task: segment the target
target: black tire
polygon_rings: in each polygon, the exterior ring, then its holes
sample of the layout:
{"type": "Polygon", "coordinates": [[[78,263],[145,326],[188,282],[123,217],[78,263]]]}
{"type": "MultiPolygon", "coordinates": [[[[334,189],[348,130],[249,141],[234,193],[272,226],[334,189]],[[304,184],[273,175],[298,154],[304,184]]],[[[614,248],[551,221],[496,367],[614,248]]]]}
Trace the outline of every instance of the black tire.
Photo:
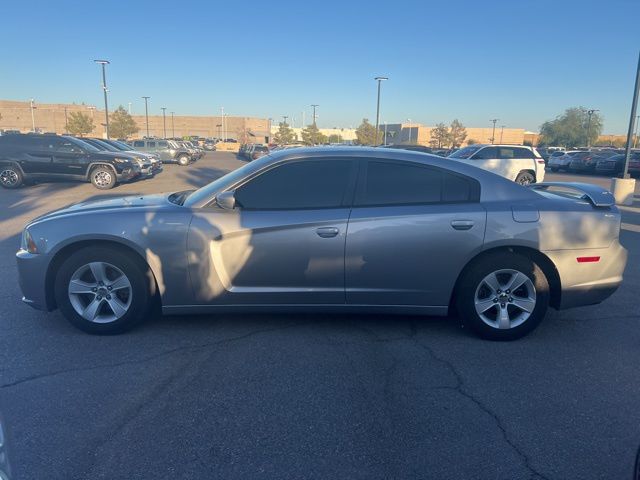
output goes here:
{"type": "MultiPolygon", "coordinates": [[[[79,250],[66,259],[57,272],[55,282],[55,297],[57,305],[61,312],[72,325],[88,333],[102,335],[117,334],[127,331],[142,321],[149,311],[155,292],[155,283],[151,285],[150,276],[142,261],[131,254],[119,250],[106,247],[93,247],[79,250]],[[98,315],[96,321],[91,321],[80,315],[72,303],[69,292],[69,286],[74,274],[93,262],[102,262],[119,269],[126,277],[131,288],[126,291],[129,306],[121,317],[102,323],[98,315]]],[[[105,281],[98,292],[83,294],[79,300],[88,306],[94,300],[100,298],[101,305],[98,313],[103,312],[106,316],[115,312],[109,305],[106,295],[110,294],[115,296],[114,291],[106,291],[109,281],[105,281]],[[102,293],[104,298],[98,297],[102,293]]]]}
{"type": "Polygon", "coordinates": [[[558,172],[559,170],[559,168],[557,167],[549,167],[549,170],[552,172],[558,172]]]}
{"type": "Polygon", "coordinates": [[[517,176],[515,180],[515,182],[521,185],[529,185],[535,183],[535,177],[531,172],[525,171],[521,171],[517,176]]]}
{"type": "Polygon", "coordinates": [[[189,156],[185,154],[182,154],[177,157],[177,163],[181,166],[185,166],[189,165],[190,161],[190,157],[189,156]]]}
{"type": "Polygon", "coordinates": [[[0,166],[0,185],[5,188],[9,189],[13,189],[18,188],[24,183],[24,177],[21,170],[17,166],[13,165],[8,165],[4,166],[0,166]]]}
{"type": "Polygon", "coordinates": [[[114,170],[107,166],[99,165],[92,168],[90,172],[89,178],[94,187],[101,190],[105,190],[112,189],[116,185],[117,181],[116,175],[114,170]]]}
{"type": "MultiPolygon", "coordinates": [[[[484,255],[477,259],[465,269],[456,289],[456,302],[457,310],[464,324],[470,328],[479,336],[485,339],[502,341],[519,339],[535,329],[543,319],[548,307],[550,294],[548,281],[540,267],[529,259],[518,254],[505,252],[484,255]],[[526,285],[519,287],[525,290],[508,291],[501,291],[500,295],[491,291],[489,285],[484,282],[485,278],[493,273],[512,269],[527,276],[535,290],[535,303],[533,309],[525,319],[518,324],[518,312],[525,313],[522,309],[508,305],[512,299],[519,300],[523,294],[532,297],[526,285]],[[502,304],[500,300],[504,300],[508,311],[516,317],[512,327],[502,329],[498,327],[498,317],[502,304]],[[483,320],[476,310],[476,300],[477,296],[494,305],[483,313],[490,321],[495,313],[496,325],[491,325],[483,320]],[[487,289],[488,296],[484,297],[482,289],[487,289]]],[[[499,273],[498,278],[509,274],[499,273]]]]}

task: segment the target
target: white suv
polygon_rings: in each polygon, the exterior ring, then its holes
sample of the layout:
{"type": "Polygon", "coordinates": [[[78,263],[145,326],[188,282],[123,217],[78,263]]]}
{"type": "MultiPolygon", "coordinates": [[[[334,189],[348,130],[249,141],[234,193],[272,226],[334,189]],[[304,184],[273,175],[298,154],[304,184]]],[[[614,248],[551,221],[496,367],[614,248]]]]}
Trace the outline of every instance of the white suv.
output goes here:
{"type": "Polygon", "coordinates": [[[544,160],[534,148],[526,146],[514,145],[496,145],[476,144],[461,149],[451,154],[448,158],[463,162],[492,172],[524,185],[543,182],[545,169],[544,160]]]}

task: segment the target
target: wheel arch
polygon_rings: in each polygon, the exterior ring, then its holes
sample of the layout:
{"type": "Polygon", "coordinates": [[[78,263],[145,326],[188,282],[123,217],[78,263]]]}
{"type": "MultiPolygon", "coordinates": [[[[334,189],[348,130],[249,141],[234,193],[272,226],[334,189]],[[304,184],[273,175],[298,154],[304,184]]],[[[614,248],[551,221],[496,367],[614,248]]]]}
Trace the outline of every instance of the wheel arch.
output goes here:
{"type": "Polygon", "coordinates": [[[117,178],[118,173],[114,166],[112,164],[105,162],[91,162],[87,167],[86,173],[85,176],[86,180],[90,180],[90,176],[93,169],[98,166],[105,166],[111,169],[116,177],[117,178]]]}
{"type": "Polygon", "coordinates": [[[465,265],[458,275],[451,294],[449,302],[449,311],[455,311],[456,299],[456,295],[461,281],[466,273],[479,259],[491,254],[500,253],[512,253],[519,254],[534,261],[538,265],[545,275],[549,284],[550,294],[550,305],[557,310],[560,306],[561,300],[561,282],[559,274],[553,262],[545,254],[534,248],[518,245],[511,246],[497,246],[480,252],[470,259],[465,265]]]}
{"type": "Polygon", "coordinates": [[[161,307],[161,298],[155,273],[141,251],[128,243],[123,242],[121,238],[115,239],[102,238],[98,239],[81,239],[75,240],[66,244],[53,253],[52,259],[49,263],[45,276],[45,290],[47,310],[53,310],[57,307],[55,299],[54,289],[55,279],[58,271],[65,261],[75,252],[83,248],[90,247],[104,247],[128,254],[142,267],[149,281],[150,291],[150,295],[153,299],[155,306],[161,307]]]}

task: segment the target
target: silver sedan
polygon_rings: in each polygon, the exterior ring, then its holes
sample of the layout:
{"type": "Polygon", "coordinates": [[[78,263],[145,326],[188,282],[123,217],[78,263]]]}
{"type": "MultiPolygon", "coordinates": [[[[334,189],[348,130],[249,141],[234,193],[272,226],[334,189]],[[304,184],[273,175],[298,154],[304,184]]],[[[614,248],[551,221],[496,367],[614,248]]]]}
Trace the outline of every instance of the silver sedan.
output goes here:
{"type": "Polygon", "coordinates": [[[158,307],[164,314],[213,313],[228,311],[309,311],[375,312],[435,315],[457,313],[463,322],[484,338],[503,340],[519,338],[536,328],[550,306],[559,309],[602,302],[620,286],[627,253],[618,241],[621,218],[610,193],[589,184],[540,184],[527,188],[476,167],[423,153],[377,148],[316,148],[277,151],[226,175],[198,190],[82,203],[35,219],[25,227],[17,257],[23,300],[31,306],[48,311],[58,308],[74,325],[90,333],[116,333],[131,328],[158,307]]]}

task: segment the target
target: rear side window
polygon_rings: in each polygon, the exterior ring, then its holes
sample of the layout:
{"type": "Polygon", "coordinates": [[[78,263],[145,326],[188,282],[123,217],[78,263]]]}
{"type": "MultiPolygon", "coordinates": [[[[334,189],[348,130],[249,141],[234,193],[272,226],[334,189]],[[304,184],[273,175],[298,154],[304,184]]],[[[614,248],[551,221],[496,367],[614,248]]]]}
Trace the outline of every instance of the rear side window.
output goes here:
{"type": "Polygon", "coordinates": [[[485,147],[487,148],[483,148],[472,156],[472,159],[493,159],[498,158],[498,153],[496,148],[494,147],[485,147]]]}
{"type": "Polygon", "coordinates": [[[156,142],[148,142],[147,145],[147,147],[151,148],[155,148],[156,146],[156,142]]]}
{"type": "Polygon", "coordinates": [[[501,147],[497,148],[498,153],[497,158],[502,159],[510,159],[517,158],[516,155],[516,149],[512,148],[501,147]]]}
{"type": "Polygon", "coordinates": [[[158,142],[158,147],[161,147],[166,148],[168,145],[169,144],[165,141],[162,141],[158,142]]]}
{"type": "Polygon", "coordinates": [[[133,144],[134,147],[144,147],[145,145],[144,141],[134,141],[133,144]]]}
{"type": "Polygon", "coordinates": [[[460,175],[437,168],[402,162],[369,161],[364,179],[359,189],[356,201],[356,206],[374,206],[418,204],[450,203],[479,201],[479,185],[477,181],[460,175]]]}
{"type": "Polygon", "coordinates": [[[523,159],[531,159],[535,158],[535,157],[532,151],[528,149],[524,148],[515,148],[513,149],[514,157],[512,158],[523,159]]]}

